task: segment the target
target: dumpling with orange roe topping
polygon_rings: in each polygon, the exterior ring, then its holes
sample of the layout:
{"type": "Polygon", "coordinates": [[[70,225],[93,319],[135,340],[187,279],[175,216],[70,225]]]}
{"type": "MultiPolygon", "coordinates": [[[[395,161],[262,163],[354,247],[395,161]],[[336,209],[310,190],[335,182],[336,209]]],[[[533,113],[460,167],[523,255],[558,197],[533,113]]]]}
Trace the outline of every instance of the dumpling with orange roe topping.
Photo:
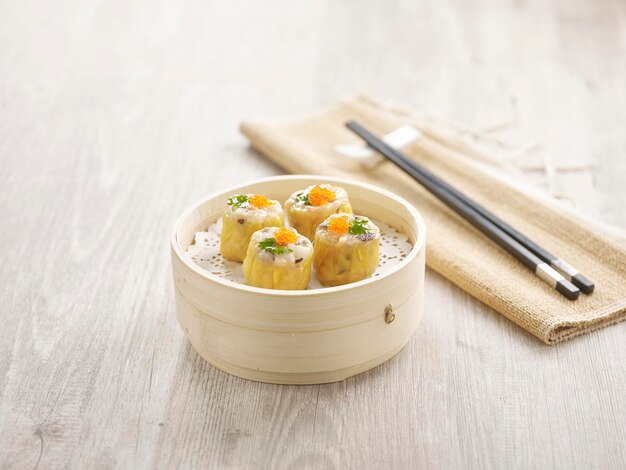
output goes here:
{"type": "Polygon", "coordinates": [[[352,213],[352,210],[347,193],[343,188],[333,186],[329,184],[321,184],[308,187],[306,189],[294,192],[285,203],[285,209],[290,226],[296,229],[299,233],[312,240],[314,239],[317,226],[332,214],[337,213],[352,213]]]}
{"type": "Polygon", "coordinates": [[[283,210],[279,202],[275,200],[271,200],[261,194],[238,194],[229,198],[227,202],[228,206],[222,217],[222,228],[220,244],[220,254],[229,260],[242,262],[245,257],[250,239],[253,233],[263,228],[272,226],[279,227],[284,224],[284,217],[283,210]]]}
{"type": "Polygon", "coordinates": [[[313,263],[317,277],[323,286],[334,286],[346,284],[365,279],[373,275],[379,263],[379,251],[380,229],[366,217],[349,214],[336,214],[331,216],[318,226],[315,237],[313,263]]]}
{"type": "Polygon", "coordinates": [[[297,290],[306,288],[311,276],[311,265],[313,253],[313,247],[311,241],[290,228],[267,227],[254,233],[251,238],[243,266],[246,284],[252,286],[273,289],[297,290]]]}

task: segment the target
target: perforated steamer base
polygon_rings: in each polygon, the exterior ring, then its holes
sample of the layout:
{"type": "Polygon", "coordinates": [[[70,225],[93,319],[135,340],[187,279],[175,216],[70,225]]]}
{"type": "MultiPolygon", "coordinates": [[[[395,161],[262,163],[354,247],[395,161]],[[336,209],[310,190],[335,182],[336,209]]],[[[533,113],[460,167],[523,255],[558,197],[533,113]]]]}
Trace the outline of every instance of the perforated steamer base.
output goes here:
{"type": "MultiPolygon", "coordinates": [[[[242,263],[225,260],[219,253],[221,226],[221,219],[209,227],[207,231],[196,232],[194,242],[187,250],[187,254],[195,264],[213,274],[236,283],[245,284],[242,263]]],[[[413,248],[406,235],[399,232],[392,227],[383,222],[371,219],[381,230],[380,246],[380,258],[379,265],[373,276],[377,276],[392,268],[401,262],[413,248]]],[[[324,288],[313,274],[306,289],[315,289],[324,288]]]]}

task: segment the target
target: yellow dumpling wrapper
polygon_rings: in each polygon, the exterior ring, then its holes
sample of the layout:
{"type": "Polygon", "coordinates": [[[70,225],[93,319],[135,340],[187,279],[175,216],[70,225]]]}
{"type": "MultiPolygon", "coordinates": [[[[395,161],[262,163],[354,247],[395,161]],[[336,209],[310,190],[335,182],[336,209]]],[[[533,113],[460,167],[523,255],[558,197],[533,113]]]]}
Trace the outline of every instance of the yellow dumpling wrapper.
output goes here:
{"type": "Polygon", "coordinates": [[[282,208],[279,202],[260,195],[250,194],[236,195],[230,198],[228,206],[222,217],[222,230],[220,240],[220,254],[228,260],[242,262],[246,255],[251,236],[257,231],[265,227],[280,227],[284,225],[284,216],[282,208]]]}
{"type": "Polygon", "coordinates": [[[365,217],[355,216],[351,214],[338,214],[331,216],[318,226],[315,238],[313,263],[317,277],[323,286],[337,286],[359,281],[372,276],[379,265],[379,253],[380,231],[378,227],[365,217]]]}
{"type": "Polygon", "coordinates": [[[290,226],[294,228],[301,234],[310,240],[314,240],[316,228],[320,224],[331,215],[337,213],[352,213],[352,210],[347,193],[343,188],[326,184],[317,185],[311,186],[303,190],[294,192],[285,203],[285,209],[290,226]]]}
{"type": "Polygon", "coordinates": [[[306,289],[311,277],[311,267],[313,252],[312,242],[294,230],[285,228],[268,227],[254,233],[251,238],[243,265],[243,271],[247,285],[271,289],[298,290],[306,289]],[[287,231],[293,233],[293,239],[281,244],[281,236],[287,231]]]}

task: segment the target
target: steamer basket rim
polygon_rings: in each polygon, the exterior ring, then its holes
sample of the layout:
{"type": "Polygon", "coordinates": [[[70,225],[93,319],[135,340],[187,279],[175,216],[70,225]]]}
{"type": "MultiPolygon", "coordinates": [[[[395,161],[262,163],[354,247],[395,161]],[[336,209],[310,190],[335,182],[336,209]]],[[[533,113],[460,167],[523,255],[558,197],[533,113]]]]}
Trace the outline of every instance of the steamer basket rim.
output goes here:
{"type": "Polygon", "coordinates": [[[426,237],[426,226],[422,215],[411,203],[387,190],[371,184],[345,178],[320,175],[300,174],[296,175],[282,175],[257,179],[212,193],[188,207],[176,220],[170,240],[172,254],[188,268],[207,281],[238,291],[270,297],[312,297],[323,296],[346,291],[357,290],[400,272],[425,249],[426,237]],[[186,255],[178,241],[177,235],[180,225],[194,210],[212,199],[234,192],[243,187],[266,183],[285,181],[283,180],[313,180],[357,186],[382,195],[399,203],[405,207],[417,224],[417,236],[412,250],[402,262],[383,274],[347,285],[310,290],[276,290],[253,287],[225,280],[199,267],[186,255]]]}

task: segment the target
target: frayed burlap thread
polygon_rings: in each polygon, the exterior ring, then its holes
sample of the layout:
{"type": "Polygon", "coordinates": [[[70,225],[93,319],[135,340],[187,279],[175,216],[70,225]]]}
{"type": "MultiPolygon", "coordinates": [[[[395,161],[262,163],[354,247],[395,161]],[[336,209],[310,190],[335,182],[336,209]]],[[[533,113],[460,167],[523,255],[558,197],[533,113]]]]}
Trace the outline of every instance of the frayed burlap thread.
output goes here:
{"type": "Polygon", "coordinates": [[[359,97],[343,100],[328,109],[301,120],[285,123],[254,121],[244,122],[240,128],[253,147],[289,172],[348,177],[368,182],[391,190],[413,203],[424,216],[428,228],[427,265],[467,292],[548,344],[553,344],[622,321],[626,316],[626,247],[595,229],[568,211],[562,211],[555,205],[509,184],[484,167],[437,141],[425,137],[403,150],[409,155],[540,244],[577,267],[596,283],[596,289],[592,296],[581,295],[575,303],[567,300],[540,280],[517,261],[437,200],[407,175],[390,163],[383,163],[372,171],[337,154],[335,144],[363,143],[358,137],[344,127],[346,121],[353,119],[380,134],[387,133],[401,125],[414,122],[410,116],[383,107],[368,99],[359,97]]]}

